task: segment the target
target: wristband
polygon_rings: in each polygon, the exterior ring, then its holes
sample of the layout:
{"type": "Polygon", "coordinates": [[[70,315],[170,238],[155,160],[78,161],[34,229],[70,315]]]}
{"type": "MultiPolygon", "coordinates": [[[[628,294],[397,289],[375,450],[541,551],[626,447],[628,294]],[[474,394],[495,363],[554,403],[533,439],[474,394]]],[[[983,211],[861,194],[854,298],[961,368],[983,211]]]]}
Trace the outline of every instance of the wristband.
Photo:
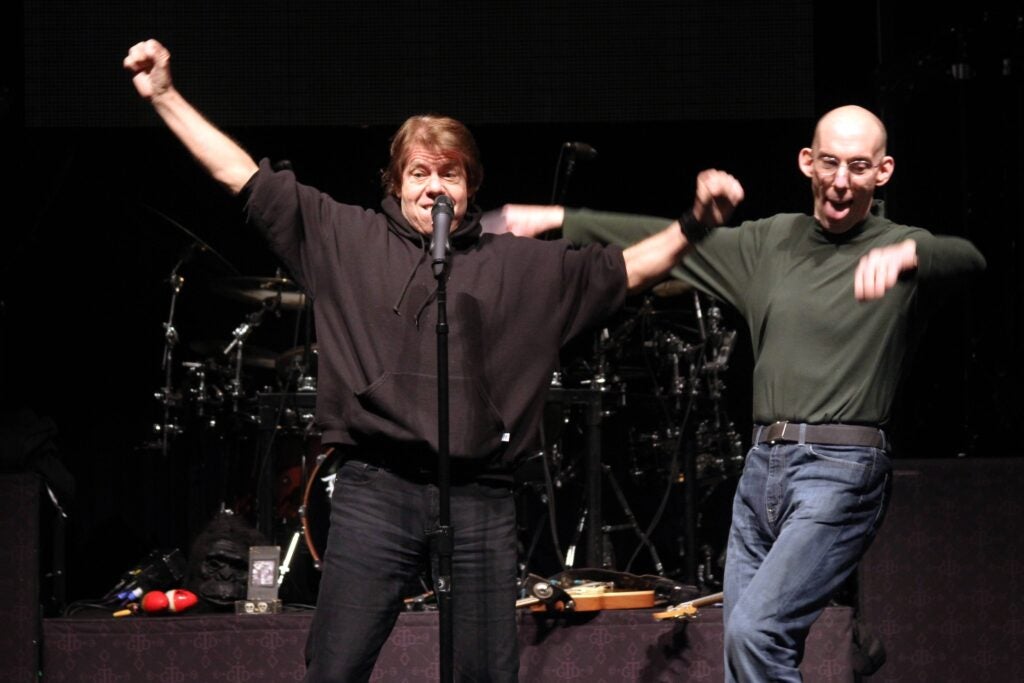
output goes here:
{"type": "Polygon", "coordinates": [[[681,231],[689,243],[696,244],[706,238],[710,231],[709,227],[705,225],[696,218],[692,210],[687,210],[678,219],[681,231]]]}

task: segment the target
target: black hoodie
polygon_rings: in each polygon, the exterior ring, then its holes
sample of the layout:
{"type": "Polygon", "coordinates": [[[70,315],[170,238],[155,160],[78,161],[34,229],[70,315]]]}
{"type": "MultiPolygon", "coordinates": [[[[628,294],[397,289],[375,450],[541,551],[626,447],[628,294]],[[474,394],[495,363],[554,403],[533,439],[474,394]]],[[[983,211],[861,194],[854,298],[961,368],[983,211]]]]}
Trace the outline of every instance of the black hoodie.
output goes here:
{"type": "MultiPolygon", "coordinates": [[[[324,443],[351,444],[365,449],[425,455],[437,453],[437,383],[436,282],[431,267],[428,238],[410,227],[394,197],[384,198],[380,212],[340,203],[326,194],[298,182],[290,170],[275,171],[266,159],[243,192],[248,220],[266,236],[271,247],[313,301],[318,349],[317,419],[324,443]]],[[[626,289],[625,265],[620,248],[592,246],[577,250],[568,243],[480,233],[479,210],[472,208],[452,235],[447,290],[450,452],[452,459],[487,459],[486,469],[510,471],[520,455],[535,448],[546,388],[558,363],[560,348],[574,336],[598,323],[623,305],[626,289]]]]}

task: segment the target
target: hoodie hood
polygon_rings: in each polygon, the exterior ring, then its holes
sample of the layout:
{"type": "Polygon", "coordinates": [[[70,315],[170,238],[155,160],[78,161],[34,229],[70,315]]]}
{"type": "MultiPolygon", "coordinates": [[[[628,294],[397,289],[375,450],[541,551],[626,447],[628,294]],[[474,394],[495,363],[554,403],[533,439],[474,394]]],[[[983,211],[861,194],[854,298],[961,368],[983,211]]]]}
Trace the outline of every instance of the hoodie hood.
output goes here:
{"type": "MultiPolygon", "coordinates": [[[[381,205],[390,232],[419,246],[421,253],[420,257],[412,267],[397,300],[391,308],[397,316],[410,286],[419,268],[427,261],[430,238],[412,228],[402,213],[398,200],[393,196],[387,196],[382,200],[381,205]]],[[[481,217],[482,213],[478,206],[471,203],[458,229],[449,235],[449,243],[453,251],[463,251],[476,245],[482,233],[481,217]]],[[[418,307],[413,323],[418,327],[420,315],[429,303],[434,300],[437,292],[436,287],[418,307]]]]}
{"type": "MultiPolygon", "coordinates": [[[[388,228],[392,233],[419,244],[424,248],[429,241],[429,237],[413,229],[401,211],[401,207],[396,197],[390,195],[381,200],[381,208],[387,218],[388,228]]],[[[471,203],[458,228],[449,235],[449,242],[453,250],[460,250],[468,248],[476,244],[482,232],[481,220],[482,212],[476,204],[471,203]]]]}

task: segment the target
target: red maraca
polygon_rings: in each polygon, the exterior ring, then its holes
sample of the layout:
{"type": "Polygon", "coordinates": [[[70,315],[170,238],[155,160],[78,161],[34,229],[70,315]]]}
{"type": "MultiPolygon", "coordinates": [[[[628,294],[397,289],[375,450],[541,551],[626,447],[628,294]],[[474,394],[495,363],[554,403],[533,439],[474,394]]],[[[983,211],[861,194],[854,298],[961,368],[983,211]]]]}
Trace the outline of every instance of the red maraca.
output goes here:
{"type": "Polygon", "coordinates": [[[147,613],[159,613],[167,610],[169,606],[169,599],[166,593],[159,591],[149,591],[142,596],[141,605],[142,609],[147,613]]]}
{"type": "Polygon", "coordinates": [[[176,589],[165,592],[169,603],[169,611],[175,613],[184,611],[192,607],[197,604],[198,600],[197,596],[193,593],[187,590],[181,589],[176,589]]]}
{"type": "Polygon", "coordinates": [[[146,613],[153,614],[169,611],[173,613],[183,612],[197,604],[198,600],[197,596],[188,590],[174,589],[165,592],[155,591],[149,591],[142,597],[141,606],[146,613]]]}

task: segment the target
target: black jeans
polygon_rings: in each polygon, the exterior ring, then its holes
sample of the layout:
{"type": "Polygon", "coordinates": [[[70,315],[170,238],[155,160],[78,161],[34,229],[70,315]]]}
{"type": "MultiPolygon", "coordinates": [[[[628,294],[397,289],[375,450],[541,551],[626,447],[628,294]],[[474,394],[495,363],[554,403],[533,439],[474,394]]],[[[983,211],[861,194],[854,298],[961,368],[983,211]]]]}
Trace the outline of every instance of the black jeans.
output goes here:
{"type": "MultiPolygon", "coordinates": [[[[338,471],[331,502],[331,518],[319,595],[308,643],[309,662],[305,679],[308,683],[368,681],[375,662],[402,608],[403,589],[415,577],[430,549],[429,533],[438,526],[438,490],[435,484],[350,459],[338,471]]],[[[452,571],[453,669],[457,681],[516,681],[518,674],[517,630],[515,617],[516,577],[515,506],[510,486],[453,481],[451,489],[451,522],[454,540],[452,571]]],[[[421,672],[424,678],[436,678],[437,670],[421,672]]]]}

